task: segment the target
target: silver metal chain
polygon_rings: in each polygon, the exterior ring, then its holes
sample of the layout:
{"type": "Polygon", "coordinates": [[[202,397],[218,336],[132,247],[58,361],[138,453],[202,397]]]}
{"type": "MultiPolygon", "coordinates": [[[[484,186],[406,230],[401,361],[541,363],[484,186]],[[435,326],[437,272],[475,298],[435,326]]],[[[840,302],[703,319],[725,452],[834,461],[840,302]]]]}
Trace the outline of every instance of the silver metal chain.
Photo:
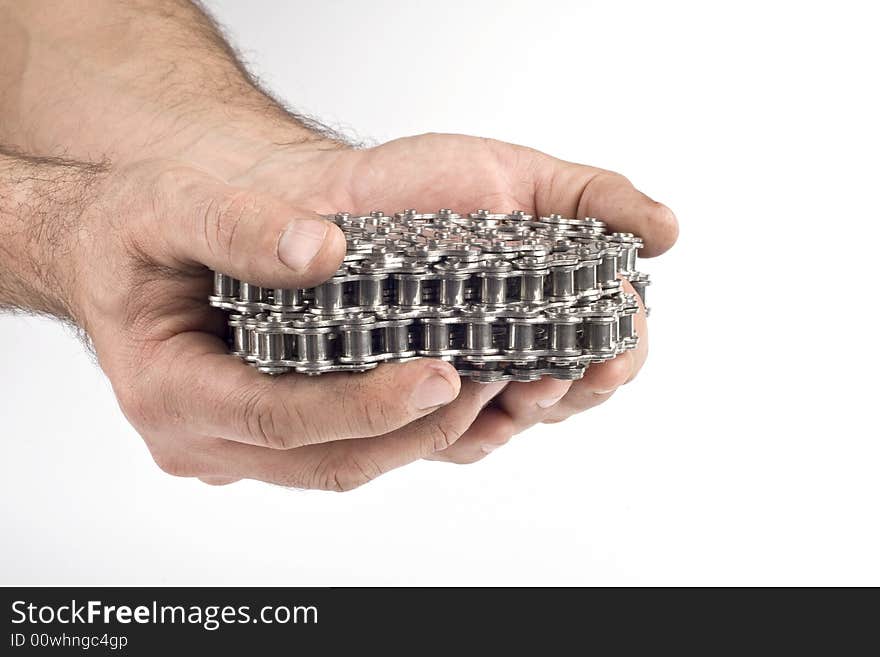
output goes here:
{"type": "Polygon", "coordinates": [[[431,356],[451,362],[461,375],[483,383],[504,380],[531,381],[544,376],[570,380],[581,378],[589,364],[608,360],[637,345],[634,317],[640,308],[635,295],[623,292],[620,279],[627,279],[644,302],[649,277],[635,269],[642,239],[628,233],[607,233],[604,222],[592,219],[569,219],[556,215],[536,218],[520,211],[499,215],[483,210],[463,216],[446,209],[426,215],[410,210],[390,216],[377,211],[363,217],[342,213],[325,217],[342,228],[347,240],[347,255],[333,278],[311,289],[269,289],[249,284],[216,272],[211,305],[229,311],[230,351],[269,375],[296,372],[313,375],[337,371],[362,372],[385,362],[431,356]]]}

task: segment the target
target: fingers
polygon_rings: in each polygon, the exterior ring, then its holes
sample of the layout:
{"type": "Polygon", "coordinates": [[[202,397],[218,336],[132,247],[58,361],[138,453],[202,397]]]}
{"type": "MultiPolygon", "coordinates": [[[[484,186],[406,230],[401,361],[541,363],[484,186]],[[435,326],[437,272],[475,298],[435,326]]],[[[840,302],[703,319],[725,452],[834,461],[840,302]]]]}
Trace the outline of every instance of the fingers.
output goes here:
{"type": "Polygon", "coordinates": [[[150,367],[144,368],[131,389],[117,391],[126,413],[139,428],[165,429],[185,420],[188,429],[196,433],[281,450],[338,440],[375,436],[393,431],[451,402],[458,396],[461,385],[460,378],[451,365],[439,360],[423,359],[397,364],[386,364],[363,374],[326,374],[320,377],[293,375],[269,377],[226,353],[226,344],[221,340],[205,333],[189,332],[179,334],[163,342],[151,355],[150,367]]]}
{"type": "MultiPolygon", "coordinates": [[[[640,340],[635,350],[628,351],[609,361],[591,365],[587,370],[583,379],[575,382],[562,400],[551,409],[544,421],[549,422],[556,422],[594,407],[606,401],[621,386],[633,380],[646,361],[648,353],[648,329],[644,306],[639,298],[639,311],[635,317],[635,327],[640,340]]],[[[632,293],[632,286],[625,279],[622,284],[627,292],[632,293]]]]}
{"type": "Polygon", "coordinates": [[[637,347],[632,353],[633,357],[633,366],[631,374],[626,383],[632,381],[645,364],[648,356],[649,350],[648,327],[646,309],[642,300],[635,291],[631,284],[626,279],[622,279],[622,283],[624,291],[630,294],[635,294],[637,302],[639,306],[639,310],[634,319],[634,324],[639,340],[637,347]]]}
{"type": "Polygon", "coordinates": [[[601,363],[591,365],[582,379],[574,383],[564,398],[549,411],[544,421],[549,422],[557,422],[594,407],[608,400],[614,392],[630,378],[633,369],[632,352],[627,352],[614,359],[601,363]]]}
{"type": "Polygon", "coordinates": [[[428,460],[442,461],[459,464],[470,464],[482,459],[495,450],[508,442],[517,431],[515,424],[507,412],[494,407],[490,407],[483,410],[468,430],[463,434],[461,438],[448,448],[427,456],[428,460]]]}
{"type": "Polygon", "coordinates": [[[526,383],[512,383],[497,400],[495,405],[509,416],[517,434],[543,420],[548,413],[566,394],[570,388],[572,382],[554,379],[550,377],[544,377],[537,381],[526,383]]]}
{"type": "Polygon", "coordinates": [[[269,195],[231,186],[200,172],[182,168],[163,172],[157,178],[153,190],[158,226],[153,223],[139,231],[138,240],[146,245],[145,251],[151,256],[172,261],[165,264],[200,264],[252,283],[268,287],[303,288],[318,284],[331,277],[338,268],[345,253],[345,238],[338,227],[310,212],[269,195]]]}
{"type": "Polygon", "coordinates": [[[432,460],[440,460],[462,464],[476,462],[507,442],[512,436],[546,419],[556,406],[565,396],[572,382],[557,380],[547,376],[537,381],[526,383],[510,383],[498,396],[493,403],[493,407],[485,409],[460,440],[450,447],[429,457],[432,460]]]}
{"type": "Polygon", "coordinates": [[[643,256],[657,255],[672,247],[678,235],[677,221],[671,210],[640,192],[624,177],[610,171],[560,160],[533,149],[493,140],[450,134],[428,134],[391,141],[373,149],[347,152],[346,159],[359,163],[356,177],[360,184],[353,199],[357,205],[368,207],[454,207],[466,212],[473,208],[486,207],[498,210],[522,209],[540,215],[555,213],[580,217],[590,216],[608,222],[612,230],[637,233],[645,240],[643,256]]]}
{"type": "Polygon", "coordinates": [[[668,207],[655,201],[635,188],[627,178],[614,172],[564,161],[539,153],[533,169],[536,211],[540,214],[556,213],[579,217],[594,217],[607,222],[614,231],[635,233],[644,239],[645,245],[642,254],[648,257],[658,255],[669,249],[676,241],[678,234],[678,225],[676,217],[668,207]]]}
{"type": "MultiPolygon", "coordinates": [[[[559,381],[546,376],[537,382],[511,384],[495,399],[494,408],[486,409],[461,439],[448,449],[430,456],[430,460],[441,460],[456,463],[472,463],[483,458],[514,435],[539,422],[558,422],[607,401],[617,388],[634,379],[648,355],[648,333],[644,307],[639,298],[640,310],[635,319],[635,326],[640,339],[636,350],[625,352],[612,360],[590,366],[581,380],[573,382],[559,381]]],[[[628,293],[634,292],[631,286],[625,279],[622,284],[628,293]]]]}
{"type": "Polygon", "coordinates": [[[467,431],[482,409],[504,384],[478,384],[468,381],[463,384],[458,398],[451,404],[406,426],[383,436],[313,445],[287,451],[279,451],[217,439],[205,440],[193,460],[199,472],[190,476],[244,477],[290,487],[344,491],[353,489],[393,469],[428,456],[453,444],[467,431]]]}

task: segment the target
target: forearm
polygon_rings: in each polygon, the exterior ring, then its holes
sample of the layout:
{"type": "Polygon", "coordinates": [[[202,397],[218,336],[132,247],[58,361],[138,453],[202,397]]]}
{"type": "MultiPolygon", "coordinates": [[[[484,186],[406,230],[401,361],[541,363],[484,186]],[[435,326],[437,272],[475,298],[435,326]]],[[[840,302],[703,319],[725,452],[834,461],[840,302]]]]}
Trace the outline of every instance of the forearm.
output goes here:
{"type": "Polygon", "coordinates": [[[97,160],[130,161],[154,156],[180,157],[226,177],[236,175],[274,146],[327,139],[310,125],[284,109],[251,79],[209,17],[189,0],[96,0],[73,2],[0,0],[0,89],[0,139],[25,152],[97,160]]]}
{"type": "Polygon", "coordinates": [[[94,193],[104,174],[102,165],[91,165],[62,160],[25,157],[0,146],[0,308],[15,308],[33,312],[44,313],[75,321],[75,312],[70,293],[77,275],[73,254],[79,241],[89,238],[80,230],[79,219],[85,209],[93,200],[94,193]]]}

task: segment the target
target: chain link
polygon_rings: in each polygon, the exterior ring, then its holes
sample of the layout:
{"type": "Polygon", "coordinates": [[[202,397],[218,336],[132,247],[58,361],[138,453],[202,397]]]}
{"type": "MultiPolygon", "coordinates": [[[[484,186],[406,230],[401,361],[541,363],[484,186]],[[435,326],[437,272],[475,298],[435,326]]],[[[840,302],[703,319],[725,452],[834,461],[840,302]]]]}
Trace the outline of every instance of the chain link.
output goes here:
{"type": "Polygon", "coordinates": [[[428,215],[409,210],[389,216],[377,210],[363,217],[342,213],[325,217],[342,228],[347,240],[347,254],[339,270],[327,281],[311,289],[267,289],[216,272],[211,305],[229,311],[230,351],[267,374],[280,374],[292,371],[313,375],[337,371],[364,372],[383,362],[398,362],[420,357],[433,357],[451,362],[461,375],[483,383],[502,380],[531,381],[544,376],[570,380],[581,378],[589,364],[608,360],[637,345],[634,317],[640,308],[635,295],[623,293],[620,278],[627,278],[644,302],[649,277],[635,269],[642,239],[628,233],[607,233],[603,222],[592,219],[570,219],[555,215],[537,218],[520,211],[499,215],[483,209],[465,216],[443,209],[428,215]]]}

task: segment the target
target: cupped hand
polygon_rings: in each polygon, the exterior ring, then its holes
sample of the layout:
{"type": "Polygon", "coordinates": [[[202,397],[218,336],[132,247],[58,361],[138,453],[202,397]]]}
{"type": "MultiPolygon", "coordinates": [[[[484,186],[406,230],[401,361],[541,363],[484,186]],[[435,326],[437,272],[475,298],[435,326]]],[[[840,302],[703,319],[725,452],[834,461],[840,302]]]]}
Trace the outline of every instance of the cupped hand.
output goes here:
{"type": "MultiPolygon", "coordinates": [[[[311,148],[280,148],[264,156],[234,178],[234,183],[270,193],[324,214],[342,210],[362,214],[378,208],[390,212],[412,207],[429,212],[445,206],[465,213],[481,207],[503,212],[518,209],[537,215],[558,214],[565,216],[598,218],[608,223],[611,230],[637,233],[646,241],[640,255],[650,257],[664,252],[674,244],[679,230],[673,211],[637,190],[624,176],[610,171],[560,160],[533,149],[492,140],[459,135],[429,134],[396,140],[374,148],[355,150],[318,144],[311,148]]],[[[428,458],[463,463],[479,460],[519,432],[539,422],[557,422],[607,401],[618,387],[632,380],[645,362],[648,351],[648,331],[643,307],[635,319],[640,340],[637,348],[607,362],[590,366],[582,379],[573,383],[546,377],[535,383],[511,383],[453,446],[430,454],[428,458]]],[[[624,281],[624,289],[632,294],[632,288],[624,281]]]]}
{"type": "Polygon", "coordinates": [[[349,491],[391,469],[444,450],[456,442],[501,387],[462,382],[450,364],[428,359],[387,365],[365,374],[267,377],[227,353],[223,313],[207,306],[213,268],[259,284],[290,287],[310,287],[329,277],[338,268],[346,247],[340,230],[293,203],[253,190],[228,185],[202,172],[173,162],[157,161],[128,166],[104,177],[78,222],[71,247],[76,273],[65,295],[75,321],[85,329],[126,416],[144,438],[157,464],[168,473],[221,484],[247,477],[293,487],[349,491]]]}
{"type": "Polygon", "coordinates": [[[450,364],[429,359],[383,365],[369,373],[268,377],[227,354],[223,314],[208,307],[212,268],[266,287],[309,287],[327,279],[337,268],[346,249],[341,231],[315,213],[415,207],[522,209],[532,213],[600,217],[615,230],[636,232],[645,238],[647,255],[659,254],[673,244],[678,229],[671,211],[638,192],[619,174],[557,160],[536,151],[489,140],[451,135],[424,135],[358,151],[327,144],[275,149],[226,181],[182,161],[158,160],[129,165],[109,175],[79,223],[79,274],[70,296],[76,319],[85,327],[127,417],[144,437],[157,463],[167,472],[220,484],[247,477],[295,487],[348,490],[420,457],[464,463],[478,460],[525,428],[542,421],[558,421],[608,399],[615,388],[634,377],[648,353],[643,312],[637,318],[640,348],[589,370],[583,380],[573,383],[544,378],[540,382],[486,385],[460,381],[450,364]],[[407,395],[385,395],[386,390],[407,391],[407,395]]]}

